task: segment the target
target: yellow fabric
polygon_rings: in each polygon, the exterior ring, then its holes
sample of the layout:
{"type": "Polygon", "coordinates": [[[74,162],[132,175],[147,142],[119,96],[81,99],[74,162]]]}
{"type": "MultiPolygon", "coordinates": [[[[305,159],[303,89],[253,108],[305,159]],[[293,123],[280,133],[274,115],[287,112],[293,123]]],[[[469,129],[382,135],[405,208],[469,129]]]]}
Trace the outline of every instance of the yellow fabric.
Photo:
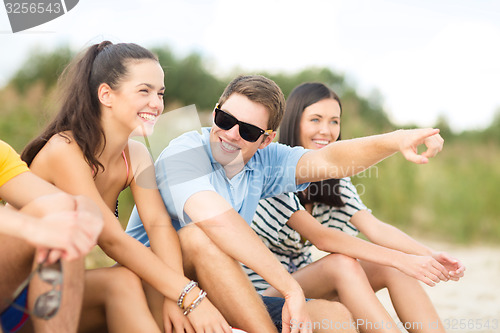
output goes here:
{"type": "Polygon", "coordinates": [[[8,181],[18,175],[29,170],[25,162],[22,161],[16,151],[5,142],[0,140],[0,187],[4,185],[8,181]]]}

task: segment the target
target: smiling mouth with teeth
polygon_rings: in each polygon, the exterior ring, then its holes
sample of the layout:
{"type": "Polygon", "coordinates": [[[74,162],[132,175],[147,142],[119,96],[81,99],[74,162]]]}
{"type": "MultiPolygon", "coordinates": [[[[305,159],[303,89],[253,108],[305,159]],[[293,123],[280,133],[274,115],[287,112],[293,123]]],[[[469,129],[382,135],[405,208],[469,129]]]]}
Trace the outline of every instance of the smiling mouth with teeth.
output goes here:
{"type": "Polygon", "coordinates": [[[140,113],[139,116],[140,117],[148,121],[154,121],[156,118],[156,116],[152,114],[146,113],[140,113]]]}
{"type": "Polygon", "coordinates": [[[328,145],[330,142],[331,141],[323,140],[313,140],[314,143],[321,145],[328,145]]]}
{"type": "Polygon", "coordinates": [[[224,150],[233,152],[239,150],[239,148],[229,144],[221,140],[220,141],[221,145],[224,150]]]}

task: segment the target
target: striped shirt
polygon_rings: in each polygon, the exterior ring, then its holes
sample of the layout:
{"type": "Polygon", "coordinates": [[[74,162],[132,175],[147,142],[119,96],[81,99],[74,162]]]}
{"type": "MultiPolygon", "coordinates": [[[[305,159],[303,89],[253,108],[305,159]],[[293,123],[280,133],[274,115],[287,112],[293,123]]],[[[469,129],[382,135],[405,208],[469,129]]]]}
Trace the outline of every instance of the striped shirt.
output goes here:
{"type": "MultiPolygon", "coordinates": [[[[295,193],[290,192],[270,198],[260,200],[258,207],[251,226],[265,244],[288,271],[292,273],[312,262],[311,249],[312,244],[308,241],[303,242],[300,234],[287,225],[288,220],[295,211],[304,209],[295,193]]],[[[341,230],[353,236],[357,235],[359,231],[350,222],[351,217],[360,210],[368,209],[362,202],[349,177],[340,180],[340,193],[345,207],[335,207],[324,204],[314,204],[312,214],[323,225],[341,230]]],[[[255,272],[243,265],[245,271],[258,292],[262,292],[268,288],[269,284],[255,272]]]]}

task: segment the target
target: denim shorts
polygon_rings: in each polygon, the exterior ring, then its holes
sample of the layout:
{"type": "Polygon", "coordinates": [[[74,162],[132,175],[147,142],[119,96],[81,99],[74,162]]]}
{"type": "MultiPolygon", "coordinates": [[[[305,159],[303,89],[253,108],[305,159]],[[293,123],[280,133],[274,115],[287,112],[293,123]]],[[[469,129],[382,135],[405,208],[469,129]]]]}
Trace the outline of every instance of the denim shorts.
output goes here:
{"type": "MultiPolygon", "coordinates": [[[[282,310],[286,299],[279,297],[275,297],[263,296],[261,295],[262,300],[263,300],[269,314],[274,324],[278,330],[278,332],[282,332],[282,310]]],[[[305,301],[308,302],[314,299],[306,298],[305,301]]]]}
{"type": "Polygon", "coordinates": [[[285,302],[284,298],[277,297],[261,296],[263,301],[272,320],[274,324],[278,330],[278,332],[282,332],[282,310],[285,302]]]}

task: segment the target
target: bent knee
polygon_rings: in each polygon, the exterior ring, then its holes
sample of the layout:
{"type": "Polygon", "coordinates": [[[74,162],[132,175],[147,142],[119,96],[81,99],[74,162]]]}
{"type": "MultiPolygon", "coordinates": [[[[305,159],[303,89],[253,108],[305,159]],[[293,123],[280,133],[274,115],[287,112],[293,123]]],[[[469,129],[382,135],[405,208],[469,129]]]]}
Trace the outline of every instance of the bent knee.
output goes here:
{"type": "Polygon", "coordinates": [[[328,273],[328,275],[335,277],[344,278],[348,278],[356,275],[365,274],[361,266],[357,260],[351,257],[345,255],[339,254],[331,254],[321,259],[318,263],[322,265],[322,270],[328,273]]]}
{"type": "Polygon", "coordinates": [[[205,257],[209,255],[213,255],[218,253],[222,253],[220,249],[216,245],[206,234],[203,230],[196,226],[189,226],[182,228],[179,232],[179,238],[182,251],[183,255],[186,254],[193,257],[201,256],[205,257]]]}

